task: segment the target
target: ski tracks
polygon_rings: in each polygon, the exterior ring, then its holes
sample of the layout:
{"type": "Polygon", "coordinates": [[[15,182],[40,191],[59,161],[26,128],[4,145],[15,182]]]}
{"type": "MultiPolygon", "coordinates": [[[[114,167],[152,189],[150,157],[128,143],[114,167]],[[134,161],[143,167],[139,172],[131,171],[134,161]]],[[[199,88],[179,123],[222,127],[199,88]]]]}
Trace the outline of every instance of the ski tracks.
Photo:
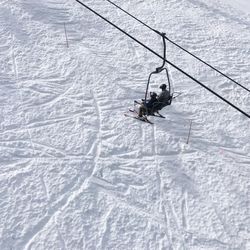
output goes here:
{"type": "MultiPolygon", "coordinates": [[[[141,66],[148,62],[154,65],[146,53],[112,33],[110,29],[100,22],[90,18],[86,12],[81,13],[73,3],[54,1],[46,1],[34,4],[31,0],[21,2],[25,10],[35,21],[43,23],[46,29],[38,32],[41,42],[37,44],[40,51],[25,50],[32,59],[39,58],[33,65],[34,73],[25,67],[25,63],[19,63],[15,54],[16,49],[11,50],[13,70],[21,104],[22,114],[28,112],[21,120],[22,126],[2,126],[4,133],[1,145],[15,148],[30,149],[30,155],[22,158],[23,163],[15,164],[20,170],[12,170],[13,166],[0,177],[15,175],[24,178],[30,174],[26,165],[42,169],[34,176],[40,185],[39,194],[46,204],[33,222],[15,242],[17,248],[32,249],[42,245],[46,250],[57,244],[59,249],[90,249],[96,247],[100,249],[116,249],[119,245],[123,249],[129,249],[133,246],[139,249],[147,249],[157,246],[161,249],[188,249],[192,247],[222,249],[241,245],[229,240],[233,234],[221,213],[221,209],[206,192],[206,187],[211,191],[206,183],[213,174],[212,164],[201,158],[209,159],[205,153],[204,127],[194,121],[194,138],[189,145],[185,145],[188,120],[201,117],[191,114],[180,98],[175,108],[166,108],[167,120],[154,118],[155,125],[144,124],[127,119],[123,119],[121,110],[125,109],[133,102],[133,98],[140,98],[142,94],[141,88],[146,70],[141,66]],[[22,144],[17,145],[14,136],[4,136],[18,131],[27,134],[22,144]],[[66,48],[62,27],[66,23],[70,48],[66,48]],[[207,173],[197,164],[201,162],[208,167],[207,173]],[[50,50],[42,51],[44,44],[50,44],[50,50]],[[23,160],[33,156],[36,163],[23,160]],[[55,54],[61,58],[59,62],[51,55],[55,54]],[[186,110],[186,115],[181,114],[186,110]]],[[[182,27],[188,30],[187,34],[192,34],[193,22],[186,18],[182,27]]],[[[156,7],[160,2],[150,1],[151,13],[159,14],[156,7]]],[[[180,1],[168,1],[167,6],[180,9],[180,1]]],[[[133,32],[139,32],[139,27],[128,22],[126,28],[132,27],[133,32]]],[[[169,17],[170,26],[174,18],[170,15],[163,15],[169,17]]],[[[105,11],[98,2],[95,7],[105,11]]],[[[177,33],[176,26],[168,32],[177,33]]],[[[197,36],[194,41],[202,41],[197,36]]],[[[107,11],[106,15],[113,14],[107,11]]],[[[199,98],[197,93],[194,98],[199,98]]],[[[121,15],[119,21],[123,20],[121,15]]],[[[166,28],[163,22],[162,27],[166,28]]]]}
{"type": "MultiPolygon", "coordinates": [[[[66,158],[70,156],[69,149],[64,151],[60,145],[56,146],[55,139],[53,144],[53,138],[47,138],[46,142],[43,142],[42,137],[37,135],[38,133],[45,135],[45,131],[49,131],[48,125],[60,124],[68,119],[73,120],[71,114],[62,114],[63,119],[57,118],[57,114],[61,115],[57,110],[53,110],[53,106],[65,99],[70,95],[75,99],[74,104],[76,109],[78,109],[78,103],[77,99],[82,100],[85,95],[86,89],[79,98],[75,93],[74,94],[76,87],[79,88],[79,81],[76,85],[76,81],[72,78],[73,74],[66,71],[63,77],[72,82],[67,89],[60,94],[60,90],[53,99],[47,99],[43,104],[43,110],[51,107],[52,113],[52,117],[55,113],[55,117],[45,120],[35,119],[30,121],[29,112],[32,112],[35,106],[38,111],[38,106],[34,105],[37,103],[32,103],[32,94],[27,101],[27,96],[23,90],[23,86],[27,86],[28,81],[23,82],[25,71],[24,64],[22,64],[22,71],[21,75],[22,81],[22,85],[20,84],[20,80],[18,68],[19,63],[16,59],[15,51],[18,51],[14,36],[13,36],[11,47],[12,62],[17,92],[19,93],[20,101],[20,108],[22,111],[22,124],[16,129],[19,134],[22,132],[27,132],[32,152],[33,153],[29,156],[35,159],[29,164],[29,168],[34,170],[38,166],[42,168],[45,166],[46,160],[43,153],[39,159],[37,156],[37,151],[46,152],[45,154],[51,158],[57,159],[64,158],[65,162],[68,166],[66,158]],[[36,141],[31,136],[36,133],[36,141]],[[28,105],[23,105],[29,103],[30,107],[28,105]]],[[[40,195],[46,197],[47,206],[44,207],[45,215],[43,210],[39,216],[45,216],[41,219],[37,218],[28,227],[21,238],[16,239],[14,245],[19,248],[31,249],[34,245],[35,241],[39,235],[45,232],[47,227],[53,227],[53,221],[60,215],[60,211],[69,206],[80,195],[87,189],[89,181],[86,177],[86,173],[90,176],[95,167],[91,168],[91,164],[86,164],[85,174],[81,177],[82,173],[81,169],[71,180],[68,185],[61,184],[61,179],[58,184],[58,190],[64,185],[64,187],[58,195],[56,201],[51,184],[46,184],[48,172],[44,169],[44,172],[39,174],[37,179],[40,183],[42,192],[40,195]],[[83,183],[80,182],[84,179],[83,183]]],[[[19,148],[24,142],[20,144],[19,139],[12,139],[12,137],[8,135],[13,132],[2,129],[7,136],[11,138],[10,140],[6,139],[6,135],[2,136],[6,140],[1,142],[3,144],[11,143],[14,145],[18,143],[16,150],[20,152],[19,148]]],[[[78,154],[78,160],[85,164],[88,160],[84,158],[84,151],[89,149],[82,146],[84,142],[80,142],[81,148],[75,150],[78,154]]],[[[82,101],[82,110],[80,109],[76,111],[76,115],[84,117],[85,108],[89,112],[93,108],[86,106],[82,101]]],[[[45,89],[39,88],[42,90],[37,92],[40,94],[52,94],[54,86],[51,83],[50,88],[45,89]]],[[[23,171],[9,172],[12,177],[14,174],[17,180],[19,175],[23,178],[26,176],[23,171]]],[[[62,234],[58,228],[58,235],[61,241],[61,245],[65,247],[65,243],[62,238],[62,234]]],[[[56,80],[55,78],[48,76],[49,80],[44,78],[44,87],[50,81],[56,80]]],[[[93,155],[98,155],[98,152],[93,151],[93,155]]],[[[74,152],[72,149],[72,156],[74,156],[74,152]]],[[[35,113],[40,118],[39,116],[39,112],[35,113]]],[[[30,172],[29,174],[32,174],[35,178],[37,177],[30,172]]],[[[19,211],[24,217],[25,214],[19,211]]],[[[56,12],[61,9],[56,8],[56,12]]],[[[72,159],[73,167],[74,165],[74,160],[72,159]]],[[[28,202],[32,203],[34,201],[30,200],[28,202]]],[[[21,156],[17,155],[15,156],[18,158],[21,156]]],[[[22,232],[16,232],[21,235],[22,232]]],[[[24,138],[23,134],[20,138],[24,138]]],[[[36,74],[35,69],[34,72],[36,74]]]]}
{"type": "MultiPolygon", "coordinates": [[[[22,128],[25,124],[26,123],[25,118],[25,113],[23,105],[24,101],[23,97],[23,93],[22,88],[19,83],[18,65],[17,64],[15,54],[15,38],[13,34],[12,37],[12,50],[11,48],[12,54],[13,65],[15,80],[20,97],[21,102],[20,104],[22,112],[23,121],[21,125],[22,128]]],[[[35,150],[34,148],[34,144],[32,139],[30,130],[27,127],[26,130],[28,134],[32,150],[34,155],[35,150]]]]}

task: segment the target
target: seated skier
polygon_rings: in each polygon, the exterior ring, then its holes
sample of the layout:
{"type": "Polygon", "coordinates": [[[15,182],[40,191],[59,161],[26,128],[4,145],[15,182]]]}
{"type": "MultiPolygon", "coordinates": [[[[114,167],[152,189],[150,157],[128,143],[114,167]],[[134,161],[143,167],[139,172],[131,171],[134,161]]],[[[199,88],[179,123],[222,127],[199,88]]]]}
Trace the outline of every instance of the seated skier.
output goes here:
{"type": "Polygon", "coordinates": [[[166,84],[161,84],[159,88],[163,90],[161,92],[157,97],[158,103],[155,104],[153,108],[154,108],[155,111],[157,111],[164,107],[165,106],[166,106],[170,98],[171,98],[170,93],[166,88],[166,84]]]}
{"type": "Polygon", "coordinates": [[[157,95],[155,92],[151,92],[150,95],[150,100],[145,103],[144,101],[139,107],[139,117],[141,117],[147,113],[151,113],[153,108],[154,108],[154,105],[158,102],[157,95]]]}
{"type": "Polygon", "coordinates": [[[167,105],[171,97],[170,93],[166,88],[166,84],[161,84],[159,88],[162,90],[158,95],[154,92],[150,92],[150,100],[145,104],[146,103],[142,103],[139,107],[139,117],[141,117],[146,114],[152,114],[155,112],[157,112],[167,105]]]}

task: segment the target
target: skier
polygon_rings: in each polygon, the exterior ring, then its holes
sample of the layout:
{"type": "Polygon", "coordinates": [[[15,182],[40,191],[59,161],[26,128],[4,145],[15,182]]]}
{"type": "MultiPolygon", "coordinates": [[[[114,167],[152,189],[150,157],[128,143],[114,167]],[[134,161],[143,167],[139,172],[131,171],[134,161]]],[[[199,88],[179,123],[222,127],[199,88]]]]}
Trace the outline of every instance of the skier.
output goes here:
{"type": "Polygon", "coordinates": [[[150,113],[154,107],[154,105],[158,102],[157,95],[155,92],[150,92],[150,100],[145,103],[145,102],[140,105],[139,108],[139,117],[141,117],[147,113],[148,112],[150,113]]]}
{"type": "Polygon", "coordinates": [[[166,84],[161,84],[159,88],[163,90],[161,92],[157,97],[157,99],[159,103],[160,104],[164,105],[165,104],[169,101],[170,97],[170,93],[166,88],[166,84]]]}

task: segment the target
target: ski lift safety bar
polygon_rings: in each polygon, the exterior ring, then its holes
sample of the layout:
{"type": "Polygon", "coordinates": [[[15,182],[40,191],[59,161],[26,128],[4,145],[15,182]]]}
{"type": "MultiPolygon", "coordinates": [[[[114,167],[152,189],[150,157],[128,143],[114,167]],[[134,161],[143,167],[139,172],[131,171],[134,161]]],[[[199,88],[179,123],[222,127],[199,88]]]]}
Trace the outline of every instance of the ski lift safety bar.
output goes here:
{"type": "Polygon", "coordinates": [[[102,19],[120,31],[148,50],[155,55],[160,58],[173,67],[191,79],[207,90],[232,107],[250,119],[250,115],[221,96],[201,82],[193,77],[177,66],[171,62],[166,59],[163,58],[163,57],[143,43],[119,27],[100,14],[98,13],[87,5],[78,0],[75,1],[77,2],[84,7],[102,19]]]}

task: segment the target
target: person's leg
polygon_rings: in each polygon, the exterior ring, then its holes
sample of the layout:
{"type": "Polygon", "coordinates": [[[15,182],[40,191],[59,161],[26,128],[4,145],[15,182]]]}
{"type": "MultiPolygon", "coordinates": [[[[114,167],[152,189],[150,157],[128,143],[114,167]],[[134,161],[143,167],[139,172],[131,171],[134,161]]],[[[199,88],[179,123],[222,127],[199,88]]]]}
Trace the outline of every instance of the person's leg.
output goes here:
{"type": "Polygon", "coordinates": [[[140,105],[139,108],[139,117],[143,117],[141,116],[145,115],[145,109],[144,105],[140,105]]]}

